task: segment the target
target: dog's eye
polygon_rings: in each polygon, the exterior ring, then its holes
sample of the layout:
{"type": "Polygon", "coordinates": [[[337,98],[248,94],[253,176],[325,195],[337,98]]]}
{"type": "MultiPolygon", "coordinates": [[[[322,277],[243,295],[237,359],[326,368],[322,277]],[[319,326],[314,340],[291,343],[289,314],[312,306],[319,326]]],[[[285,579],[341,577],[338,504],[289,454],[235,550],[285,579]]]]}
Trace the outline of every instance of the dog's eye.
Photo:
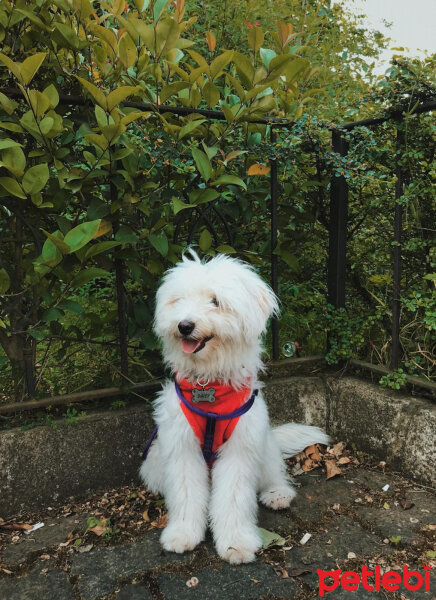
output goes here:
{"type": "Polygon", "coordinates": [[[216,307],[219,307],[219,303],[216,297],[213,297],[211,301],[216,307]]]}

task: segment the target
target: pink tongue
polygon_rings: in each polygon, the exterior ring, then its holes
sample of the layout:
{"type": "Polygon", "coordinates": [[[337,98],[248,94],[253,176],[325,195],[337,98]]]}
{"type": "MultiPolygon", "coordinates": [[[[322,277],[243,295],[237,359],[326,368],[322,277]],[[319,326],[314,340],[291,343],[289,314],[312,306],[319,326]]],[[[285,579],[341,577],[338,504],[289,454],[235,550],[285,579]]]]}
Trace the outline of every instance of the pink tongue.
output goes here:
{"type": "Polygon", "coordinates": [[[194,352],[201,344],[203,340],[192,340],[182,339],[182,348],[183,352],[190,354],[194,352]]]}

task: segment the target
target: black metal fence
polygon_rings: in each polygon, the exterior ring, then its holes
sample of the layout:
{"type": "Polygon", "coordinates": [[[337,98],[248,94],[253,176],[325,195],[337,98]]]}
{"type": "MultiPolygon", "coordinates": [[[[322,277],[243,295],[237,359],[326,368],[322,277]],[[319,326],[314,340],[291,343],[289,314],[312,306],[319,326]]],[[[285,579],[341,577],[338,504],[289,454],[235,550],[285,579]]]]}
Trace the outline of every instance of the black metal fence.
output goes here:
{"type": "MultiPolygon", "coordinates": [[[[344,176],[332,175],[330,193],[329,245],[328,252],[328,302],[336,308],[345,307],[346,295],[348,202],[348,185],[344,176]]],[[[396,201],[394,216],[394,238],[393,283],[391,370],[398,368],[401,350],[400,340],[401,276],[402,204],[396,201]]],[[[0,414],[12,413],[18,410],[75,402],[123,394],[132,389],[138,391],[153,389],[155,385],[152,381],[123,388],[108,388],[19,403],[0,405],[0,414]]],[[[123,261],[118,259],[115,266],[116,291],[118,314],[118,337],[121,375],[129,382],[129,370],[125,276],[123,261]]],[[[278,163],[276,158],[270,161],[271,283],[273,290],[278,293],[278,257],[275,252],[278,240],[278,163]]],[[[388,121],[400,123],[403,118],[402,112],[393,112],[379,118],[368,119],[331,128],[332,140],[332,151],[342,157],[347,156],[348,146],[345,136],[347,132],[361,126],[372,127],[388,121]]],[[[220,111],[182,107],[157,106],[125,101],[124,106],[153,111],[170,112],[180,116],[198,114],[214,120],[225,121],[225,114],[220,111]]],[[[401,129],[397,126],[396,145],[397,149],[395,170],[396,178],[395,199],[399,199],[403,193],[403,175],[400,163],[401,149],[405,141],[401,129]]],[[[271,146],[276,143],[277,129],[294,127],[294,122],[267,118],[250,121],[250,122],[269,126],[271,146]]],[[[26,366],[25,373],[28,397],[35,398],[35,380],[30,355],[25,360],[26,366]]],[[[280,355],[279,342],[279,323],[275,318],[271,324],[272,344],[272,360],[277,361],[280,355]]],[[[353,365],[379,373],[389,373],[389,368],[352,359],[353,365]]],[[[60,103],[72,106],[83,106],[89,103],[84,97],[60,96],[60,103]]],[[[409,383],[436,391],[436,384],[416,377],[406,376],[409,383]]],[[[413,112],[417,114],[436,110],[436,100],[417,106],[413,112]]],[[[10,97],[21,97],[20,90],[2,89],[10,97]]],[[[206,209],[202,208],[198,217],[208,223],[206,209]]],[[[225,224],[229,242],[233,238],[229,226],[225,224]]],[[[116,193],[115,186],[111,182],[110,193],[115,199],[116,193]]],[[[224,222],[218,211],[218,216],[224,222]]]]}

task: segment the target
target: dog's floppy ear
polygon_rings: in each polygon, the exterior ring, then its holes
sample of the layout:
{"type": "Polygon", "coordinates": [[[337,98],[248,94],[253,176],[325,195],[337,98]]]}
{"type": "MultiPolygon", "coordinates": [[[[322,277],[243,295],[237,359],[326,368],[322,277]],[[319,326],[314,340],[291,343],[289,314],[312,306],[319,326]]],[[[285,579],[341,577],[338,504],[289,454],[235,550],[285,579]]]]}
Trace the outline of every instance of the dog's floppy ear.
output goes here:
{"type": "Polygon", "coordinates": [[[253,269],[246,266],[241,274],[241,282],[248,292],[249,302],[245,312],[245,325],[246,333],[250,336],[259,336],[264,332],[268,319],[273,315],[278,315],[279,311],[278,299],[272,289],[257,275],[253,269]]]}
{"type": "Polygon", "coordinates": [[[277,297],[271,288],[264,282],[259,277],[259,290],[257,298],[258,304],[267,321],[271,316],[278,316],[279,312],[279,306],[277,297]]]}

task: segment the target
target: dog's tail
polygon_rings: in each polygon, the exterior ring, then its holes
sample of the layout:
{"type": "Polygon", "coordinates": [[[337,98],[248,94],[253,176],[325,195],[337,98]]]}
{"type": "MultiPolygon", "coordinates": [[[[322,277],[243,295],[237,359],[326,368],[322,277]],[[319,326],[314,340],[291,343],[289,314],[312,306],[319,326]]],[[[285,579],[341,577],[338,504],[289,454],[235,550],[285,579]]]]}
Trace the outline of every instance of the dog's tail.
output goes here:
{"type": "Polygon", "coordinates": [[[284,456],[288,458],[297,454],[310,445],[318,443],[327,445],[329,442],[329,436],[319,428],[317,427],[294,423],[289,423],[273,428],[273,434],[284,456]]]}

